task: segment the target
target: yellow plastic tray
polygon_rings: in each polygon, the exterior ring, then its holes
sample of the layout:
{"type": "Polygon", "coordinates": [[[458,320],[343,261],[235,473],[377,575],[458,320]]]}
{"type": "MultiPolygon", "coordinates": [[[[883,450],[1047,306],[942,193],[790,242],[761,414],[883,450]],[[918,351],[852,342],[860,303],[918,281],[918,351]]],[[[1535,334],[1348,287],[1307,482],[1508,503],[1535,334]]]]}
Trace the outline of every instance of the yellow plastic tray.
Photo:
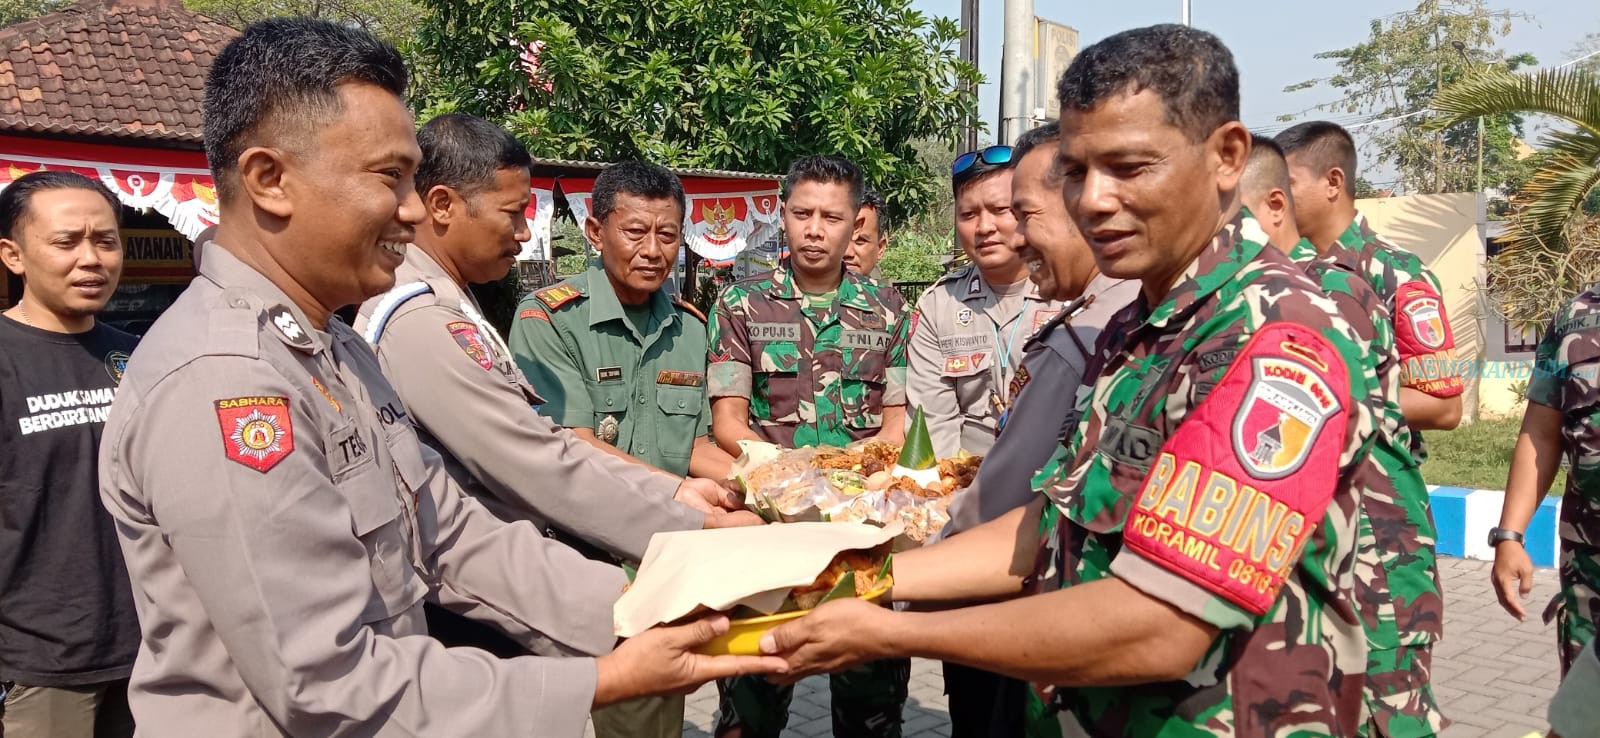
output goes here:
{"type": "MultiPolygon", "coordinates": [[[[798,610],[765,616],[731,620],[728,632],[714,639],[695,652],[705,655],[760,655],[760,640],[773,627],[808,614],[811,610],[798,610]]],[[[858,598],[871,602],[878,602],[892,587],[892,578],[884,576],[883,584],[858,598]]]]}

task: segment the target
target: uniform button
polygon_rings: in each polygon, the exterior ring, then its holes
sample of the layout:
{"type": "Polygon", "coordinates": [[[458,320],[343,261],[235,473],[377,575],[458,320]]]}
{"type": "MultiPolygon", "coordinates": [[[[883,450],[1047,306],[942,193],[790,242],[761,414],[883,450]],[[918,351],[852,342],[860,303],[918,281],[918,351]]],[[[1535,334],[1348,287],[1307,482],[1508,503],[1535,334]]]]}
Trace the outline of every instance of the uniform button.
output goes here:
{"type": "Polygon", "coordinates": [[[641,394],[638,398],[638,400],[639,404],[643,405],[646,401],[646,397],[645,396],[641,394]]]}
{"type": "Polygon", "coordinates": [[[678,402],[678,406],[681,410],[682,409],[686,407],[686,402],[684,401],[680,401],[678,402]]]}
{"type": "Polygon", "coordinates": [[[609,406],[613,406],[614,404],[614,399],[608,398],[607,401],[607,405],[609,406]]]}

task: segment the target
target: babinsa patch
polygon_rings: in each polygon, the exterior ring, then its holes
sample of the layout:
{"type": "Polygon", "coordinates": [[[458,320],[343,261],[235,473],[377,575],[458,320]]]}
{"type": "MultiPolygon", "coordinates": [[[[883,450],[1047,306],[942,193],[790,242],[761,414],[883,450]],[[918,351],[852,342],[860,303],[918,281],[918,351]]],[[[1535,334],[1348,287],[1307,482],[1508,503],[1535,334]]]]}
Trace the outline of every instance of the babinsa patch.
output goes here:
{"type": "Polygon", "coordinates": [[[447,329],[452,337],[468,357],[474,360],[478,365],[487,370],[493,368],[493,357],[475,324],[465,321],[456,321],[447,324],[447,329]]]}
{"type": "Polygon", "coordinates": [[[1429,349],[1440,349],[1445,343],[1444,320],[1440,301],[1437,297],[1427,296],[1418,296],[1405,303],[1402,309],[1403,316],[1410,324],[1413,334],[1421,345],[1429,349]]]}
{"type": "Polygon", "coordinates": [[[1239,460],[1252,475],[1261,479],[1277,479],[1288,475],[1299,469],[1326,421],[1344,408],[1333,389],[1312,368],[1301,362],[1287,358],[1259,356],[1251,359],[1252,382],[1234,418],[1232,434],[1233,446],[1239,460]]]}
{"type": "Polygon", "coordinates": [[[218,400],[214,402],[224,442],[225,454],[229,459],[263,473],[267,472],[294,451],[291,415],[286,396],[256,396],[218,400]]]}

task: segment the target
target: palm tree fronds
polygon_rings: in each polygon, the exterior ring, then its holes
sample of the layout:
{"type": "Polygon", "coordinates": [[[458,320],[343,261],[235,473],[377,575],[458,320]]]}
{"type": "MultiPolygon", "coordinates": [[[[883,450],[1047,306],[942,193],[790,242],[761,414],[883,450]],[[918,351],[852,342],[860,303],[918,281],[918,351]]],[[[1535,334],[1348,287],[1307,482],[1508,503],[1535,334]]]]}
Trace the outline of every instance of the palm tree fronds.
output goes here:
{"type": "Polygon", "coordinates": [[[1585,70],[1574,68],[1559,70],[1541,70],[1532,74],[1513,74],[1496,66],[1440,91],[1433,99],[1432,106],[1440,114],[1428,123],[1429,128],[1440,130],[1476,117],[1518,112],[1544,114],[1561,118],[1581,128],[1600,134],[1600,80],[1585,70]]]}

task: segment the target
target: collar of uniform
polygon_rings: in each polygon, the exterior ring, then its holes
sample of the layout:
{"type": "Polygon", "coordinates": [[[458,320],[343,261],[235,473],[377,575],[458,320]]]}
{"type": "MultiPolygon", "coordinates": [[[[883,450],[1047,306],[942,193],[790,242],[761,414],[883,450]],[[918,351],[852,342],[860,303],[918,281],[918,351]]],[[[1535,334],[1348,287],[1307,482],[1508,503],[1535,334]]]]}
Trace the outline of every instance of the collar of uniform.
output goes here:
{"type": "Polygon", "coordinates": [[[1302,264],[1319,258],[1319,253],[1313,244],[1306,238],[1301,238],[1297,243],[1292,246],[1288,253],[1289,258],[1296,263],[1302,264]]]}
{"type": "Polygon", "coordinates": [[[408,246],[405,260],[396,273],[396,284],[420,280],[425,281],[439,299],[447,304],[452,304],[470,293],[462,289],[448,273],[434,258],[421,248],[413,244],[408,246]]]}
{"type": "Polygon", "coordinates": [[[1247,209],[1242,208],[1218,233],[1191,263],[1163,301],[1150,311],[1147,322],[1154,327],[1164,327],[1173,321],[1186,318],[1214,292],[1233,278],[1247,262],[1259,255],[1268,239],[1265,233],[1247,209]]]}
{"type": "MultiPolygon", "coordinates": [[[[868,311],[872,309],[866,295],[867,291],[865,283],[869,278],[855,273],[847,269],[843,269],[843,277],[837,289],[836,304],[861,310],[868,311]]],[[[780,267],[773,272],[771,294],[775,297],[785,299],[800,299],[801,293],[795,282],[789,269],[780,267]]]]}
{"type": "Polygon", "coordinates": [[[1360,253],[1370,245],[1375,239],[1375,234],[1364,215],[1358,212],[1351,222],[1336,240],[1337,244],[1355,253],[1360,253]]]}
{"type": "MultiPolygon", "coordinates": [[[[236,257],[215,241],[206,241],[200,245],[201,253],[199,271],[201,275],[225,290],[241,290],[258,301],[254,308],[261,312],[285,310],[299,323],[304,340],[292,340],[279,327],[267,332],[292,348],[314,355],[326,348],[320,336],[301,309],[290,299],[282,289],[255,269],[236,257]]],[[[339,319],[335,316],[330,316],[330,322],[339,319]]],[[[235,303],[233,307],[243,307],[235,303]]]]}
{"type": "MultiPolygon", "coordinates": [[[[632,324],[626,320],[623,308],[603,268],[592,266],[568,282],[587,298],[588,318],[591,327],[613,320],[620,321],[632,330],[632,324]]],[[[664,290],[658,290],[651,295],[649,306],[656,319],[657,331],[666,326],[670,320],[675,319],[675,311],[664,290]]]]}

